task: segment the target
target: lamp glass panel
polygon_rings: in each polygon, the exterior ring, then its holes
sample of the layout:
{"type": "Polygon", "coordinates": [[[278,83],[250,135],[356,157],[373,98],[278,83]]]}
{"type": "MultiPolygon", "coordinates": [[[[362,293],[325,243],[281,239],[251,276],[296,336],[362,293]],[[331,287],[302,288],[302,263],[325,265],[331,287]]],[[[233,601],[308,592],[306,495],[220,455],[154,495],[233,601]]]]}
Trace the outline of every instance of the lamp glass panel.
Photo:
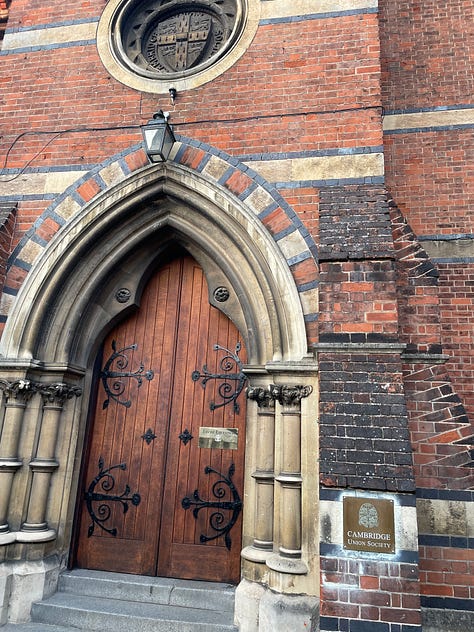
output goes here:
{"type": "Polygon", "coordinates": [[[163,141],[163,138],[165,130],[164,126],[159,127],[154,127],[145,128],[144,132],[145,138],[145,142],[147,147],[147,151],[151,153],[161,153],[163,141]]]}
{"type": "Polygon", "coordinates": [[[165,159],[167,159],[170,153],[175,140],[173,133],[169,127],[167,126],[165,130],[163,141],[163,146],[162,153],[165,159]]]}

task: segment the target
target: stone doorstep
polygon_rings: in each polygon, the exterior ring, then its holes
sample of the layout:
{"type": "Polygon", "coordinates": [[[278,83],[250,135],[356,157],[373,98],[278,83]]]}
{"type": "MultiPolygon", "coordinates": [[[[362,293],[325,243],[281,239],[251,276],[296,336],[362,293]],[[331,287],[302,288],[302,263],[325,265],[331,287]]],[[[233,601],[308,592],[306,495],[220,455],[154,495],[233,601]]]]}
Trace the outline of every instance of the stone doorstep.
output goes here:
{"type": "Polygon", "coordinates": [[[81,569],[77,569],[73,571],[63,573],[60,577],[58,591],[94,597],[100,596],[106,598],[183,607],[213,610],[218,602],[220,611],[234,613],[235,587],[229,584],[223,584],[219,583],[133,575],[81,569]]]}
{"type": "Polygon", "coordinates": [[[57,593],[33,606],[31,623],[19,624],[9,624],[3,628],[7,632],[73,632],[78,630],[124,632],[237,632],[237,628],[233,625],[234,587],[227,584],[158,578],[83,570],[62,573],[57,593]]]}
{"type": "Polygon", "coordinates": [[[65,625],[86,630],[101,630],[111,632],[234,632],[231,614],[212,610],[154,604],[145,604],[137,602],[62,593],[57,593],[50,598],[33,606],[32,615],[33,621],[53,625],[65,625]]]}
{"type": "Polygon", "coordinates": [[[78,628],[74,628],[61,626],[53,626],[45,624],[35,623],[25,623],[23,624],[7,624],[1,628],[2,632],[77,632],[78,628]]]}

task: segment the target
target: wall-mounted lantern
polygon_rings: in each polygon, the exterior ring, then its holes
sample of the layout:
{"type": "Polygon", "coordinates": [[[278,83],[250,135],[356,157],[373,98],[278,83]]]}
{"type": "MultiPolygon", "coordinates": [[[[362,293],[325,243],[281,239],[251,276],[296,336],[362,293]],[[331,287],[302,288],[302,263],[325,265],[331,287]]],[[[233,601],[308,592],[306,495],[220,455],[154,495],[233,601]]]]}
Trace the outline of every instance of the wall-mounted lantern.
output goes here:
{"type": "Polygon", "coordinates": [[[176,140],[172,130],[168,122],[168,118],[169,114],[161,110],[155,113],[150,121],[141,128],[144,140],[146,153],[149,159],[152,163],[165,162],[169,157],[172,147],[176,140]]]}

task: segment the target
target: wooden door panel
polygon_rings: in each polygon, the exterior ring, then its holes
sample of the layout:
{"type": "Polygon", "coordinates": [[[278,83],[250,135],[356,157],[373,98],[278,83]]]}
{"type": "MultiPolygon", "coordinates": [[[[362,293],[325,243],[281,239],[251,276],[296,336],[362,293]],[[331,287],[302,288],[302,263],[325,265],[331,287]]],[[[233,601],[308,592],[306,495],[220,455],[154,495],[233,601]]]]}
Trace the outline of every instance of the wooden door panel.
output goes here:
{"type": "MultiPolygon", "coordinates": [[[[192,373],[206,366],[209,373],[222,374],[221,362],[225,352],[214,349],[216,345],[233,350],[240,341],[240,334],[228,318],[208,303],[208,289],[201,269],[191,260],[192,270],[184,270],[183,299],[187,290],[187,280],[192,278],[192,293],[187,303],[191,308],[181,312],[178,332],[176,369],[170,421],[170,439],[177,436],[187,428],[194,438],[186,445],[180,442],[175,451],[169,446],[163,510],[164,514],[158,566],[158,574],[175,575],[185,578],[236,582],[239,578],[241,538],[241,520],[232,528],[232,549],[228,550],[223,536],[203,543],[200,535],[211,536],[216,534],[210,524],[210,517],[217,509],[201,509],[195,519],[192,509],[184,510],[181,504],[183,499],[198,490],[200,498],[217,502],[218,498],[213,495],[213,485],[218,479],[218,475],[205,473],[206,465],[226,475],[232,462],[236,471],[234,481],[239,490],[243,489],[243,456],[245,421],[245,409],[244,396],[240,398],[241,411],[237,416],[231,404],[210,409],[211,402],[220,403],[219,387],[224,381],[210,379],[203,388],[202,384],[191,379],[192,373]],[[199,448],[199,429],[203,427],[239,428],[239,450],[199,448]]],[[[226,521],[231,512],[224,510],[223,515],[226,521]]]]}
{"type": "MultiPolygon", "coordinates": [[[[223,569],[227,569],[233,565],[229,565],[229,552],[224,548],[215,546],[212,551],[212,557],[210,554],[206,567],[200,568],[198,572],[198,579],[208,581],[219,581],[231,583],[237,582],[233,576],[240,573],[240,559],[237,563],[233,563],[234,568],[230,579],[223,573],[223,569]],[[216,576],[220,578],[216,580],[216,576]]],[[[201,548],[210,544],[204,545],[200,543],[196,544],[181,544],[175,543],[173,546],[173,555],[170,561],[169,572],[168,576],[182,578],[183,570],[188,567],[190,559],[199,558],[202,554],[201,548]]]]}
{"type": "MultiPolygon", "coordinates": [[[[82,513],[77,558],[78,566],[124,572],[234,582],[239,580],[241,539],[241,516],[230,532],[231,548],[223,535],[202,543],[201,536],[211,537],[217,533],[212,527],[211,518],[217,507],[200,509],[195,518],[192,507],[184,509],[181,501],[197,490],[201,499],[216,502],[232,500],[230,491],[221,499],[214,495],[217,472],[227,476],[231,464],[235,469],[233,481],[241,494],[243,490],[245,411],[245,395],[239,397],[240,413],[236,413],[232,401],[224,406],[222,398],[224,379],[211,377],[203,386],[203,380],[192,380],[193,372],[206,371],[214,376],[230,371],[221,365],[227,349],[234,351],[241,340],[239,332],[227,317],[209,304],[207,284],[202,269],[191,257],[185,257],[171,262],[156,273],[143,292],[140,310],[114,329],[105,341],[103,367],[112,353],[127,349],[109,368],[119,372],[135,372],[141,367],[141,385],[134,379],[110,378],[107,394],[102,381],[99,386],[92,441],[85,487],[98,475],[100,458],[103,469],[126,462],[126,469],[113,469],[114,485],[110,488],[111,478],[106,477],[109,487],[95,489],[107,495],[124,493],[125,498],[140,494],[139,504],[128,501],[128,509],[125,513],[123,501],[105,502],[102,516],[107,518],[101,525],[116,529],[115,536],[95,523],[92,535],[87,532],[92,521],[85,502],[82,513]],[[199,448],[199,431],[202,427],[239,428],[238,450],[199,448]],[[194,438],[185,442],[179,438],[185,431],[194,438]],[[154,372],[153,379],[144,379],[147,370],[154,372]],[[207,465],[216,472],[206,473],[207,465]],[[114,387],[115,381],[124,385],[114,387]]],[[[221,510],[224,522],[232,515],[232,510],[221,510]]],[[[97,499],[93,505],[98,513],[101,503],[97,499]]],[[[236,385],[231,380],[227,380],[230,390],[236,385]]],[[[245,362],[245,352],[241,350],[240,359],[245,362]]]]}
{"type": "MultiPolygon", "coordinates": [[[[112,342],[116,352],[136,344],[136,349],[127,349],[110,367],[113,371],[134,372],[143,366],[141,387],[135,378],[114,381],[112,377],[107,384],[116,398],[107,395],[103,383],[99,383],[92,442],[86,479],[86,488],[96,475],[100,456],[108,467],[122,463],[126,464],[127,470],[117,470],[116,484],[110,494],[121,494],[128,484],[132,493],[140,493],[140,503],[136,506],[130,504],[125,514],[121,502],[109,502],[110,516],[104,525],[118,530],[115,537],[96,525],[92,536],[87,536],[91,518],[85,506],[82,512],[77,559],[77,566],[121,572],[155,574],[161,511],[160,500],[162,496],[166,449],[168,439],[169,395],[172,383],[176,325],[178,308],[180,266],[175,264],[163,267],[149,283],[143,295],[141,309],[113,330],[104,343],[104,366],[113,351],[112,342]],[[142,438],[149,428],[156,437],[148,443],[142,438]],[[143,376],[147,370],[153,370],[153,379],[148,380],[143,376]]],[[[95,502],[93,507],[99,512],[100,502],[95,502]]],[[[98,487],[97,492],[108,491],[98,487]]]]}

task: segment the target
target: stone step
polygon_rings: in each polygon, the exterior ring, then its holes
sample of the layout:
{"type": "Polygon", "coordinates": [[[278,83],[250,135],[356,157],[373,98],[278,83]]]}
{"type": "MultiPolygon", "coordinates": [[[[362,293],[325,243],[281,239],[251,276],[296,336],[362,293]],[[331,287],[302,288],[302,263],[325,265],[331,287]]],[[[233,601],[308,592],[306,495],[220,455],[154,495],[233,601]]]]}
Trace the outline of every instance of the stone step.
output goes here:
{"type": "Polygon", "coordinates": [[[193,608],[214,610],[216,604],[219,604],[219,611],[233,613],[234,605],[235,589],[233,585],[207,582],[143,576],[79,569],[62,573],[59,583],[59,592],[104,598],[193,608]]]}
{"type": "Polygon", "coordinates": [[[28,623],[18,624],[8,624],[2,627],[1,628],[2,632],[77,632],[78,628],[50,625],[33,622],[28,623]]]}
{"type": "Polygon", "coordinates": [[[99,597],[59,592],[48,599],[33,605],[32,620],[38,623],[67,627],[90,631],[117,632],[238,632],[232,622],[232,613],[221,610],[218,600],[214,605],[214,609],[183,607],[99,597]]]}
{"type": "Polygon", "coordinates": [[[112,632],[238,632],[233,622],[235,588],[228,584],[150,577],[78,569],[65,572],[60,576],[57,593],[47,599],[33,605],[31,623],[9,624],[2,628],[2,632],[75,632],[79,630],[112,632]]]}

